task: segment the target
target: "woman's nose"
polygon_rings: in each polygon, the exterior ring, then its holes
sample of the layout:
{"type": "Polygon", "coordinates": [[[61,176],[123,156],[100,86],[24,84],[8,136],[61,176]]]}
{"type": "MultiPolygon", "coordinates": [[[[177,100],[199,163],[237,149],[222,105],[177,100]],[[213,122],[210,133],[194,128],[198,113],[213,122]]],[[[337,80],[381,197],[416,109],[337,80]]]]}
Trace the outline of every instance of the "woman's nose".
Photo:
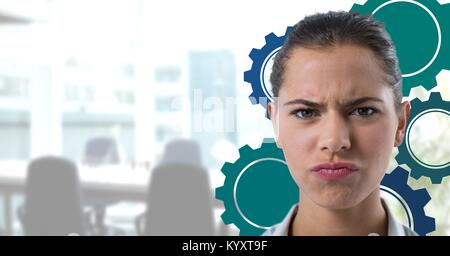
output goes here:
{"type": "Polygon", "coordinates": [[[329,153],[336,153],[342,150],[349,150],[351,146],[350,135],[350,129],[348,121],[344,118],[336,114],[332,114],[322,120],[322,124],[319,131],[320,135],[318,145],[321,151],[325,151],[329,153]]]}

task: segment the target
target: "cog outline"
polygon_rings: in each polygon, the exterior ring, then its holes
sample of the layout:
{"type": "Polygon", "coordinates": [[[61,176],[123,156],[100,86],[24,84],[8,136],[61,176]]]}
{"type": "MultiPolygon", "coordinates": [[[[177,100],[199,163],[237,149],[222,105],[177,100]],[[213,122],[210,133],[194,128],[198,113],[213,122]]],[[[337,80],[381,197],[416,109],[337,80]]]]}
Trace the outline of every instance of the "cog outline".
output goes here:
{"type": "Polygon", "coordinates": [[[407,183],[409,175],[408,171],[399,166],[389,174],[385,174],[381,182],[380,189],[394,196],[411,215],[407,214],[409,224],[411,228],[411,223],[410,216],[413,220],[414,231],[419,235],[424,236],[429,233],[436,230],[435,218],[426,215],[424,207],[430,202],[431,198],[426,188],[424,188],[413,190],[407,183]],[[394,194],[382,187],[386,187],[396,192],[401,198],[399,198],[394,194]],[[406,203],[408,207],[405,207],[404,203],[406,203]],[[403,203],[401,199],[405,200],[403,203]]]}
{"type": "Polygon", "coordinates": [[[421,116],[431,112],[447,112],[446,114],[450,115],[450,102],[446,101],[443,101],[439,92],[432,92],[429,97],[428,101],[422,101],[418,98],[416,98],[410,102],[411,106],[410,115],[410,121],[409,121],[406,129],[405,140],[398,148],[399,152],[395,158],[399,164],[406,164],[411,170],[410,174],[413,178],[418,179],[423,176],[429,177],[433,184],[441,184],[443,178],[450,175],[450,166],[448,162],[437,167],[429,164],[424,163],[416,157],[410,148],[409,137],[411,128],[416,120],[421,116]]]}
{"type": "Polygon", "coordinates": [[[288,34],[293,28],[288,26],[283,36],[276,36],[273,32],[265,36],[265,41],[266,43],[261,49],[253,48],[250,53],[249,56],[253,62],[250,70],[244,71],[244,81],[250,83],[252,88],[252,93],[248,96],[253,105],[259,104],[265,108],[266,112],[266,118],[270,119],[268,114],[267,107],[268,103],[273,101],[272,97],[265,85],[264,78],[264,73],[266,65],[270,59],[275,55],[284,43],[288,34]]]}
{"type": "MultiPolygon", "coordinates": [[[[239,179],[246,169],[255,164],[262,161],[276,161],[286,164],[283,152],[276,144],[272,138],[265,138],[260,148],[252,149],[248,144],[239,149],[240,157],[233,163],[225,162],[221,170],[225,176],[224,186],[216,188],[215,195],[217,199],[223,201],[225,209],[221,216],[222,219],[225,224],[234,224],[240,231],[240,236],[255,235],[260,235],[270,228],[270,227],[265,226],[255,223],[245,216],[240,209],[236,194],[239,179]]],[[[284,217],[293,204],[298,203],[298,188],[290,175],[289,170],[286,165],[287,176],[279,175],[280,179],[286,179],[283,177],[289,177],[289,180],[280,180],[280,184],[286,184],[286,186],[293,186],[287,189],[290,190],[296,191],[295,202],[285,207],[287,212],[277,213],[278,216],[284,217]]],[[[281,219],[280,220],[273,223],[273,224],[277,224],[281,219]]],[[[287,197],[276,196],[281,198],[285,198],[287,197]]]]}
{"type": "MultiPolygon", "coordinates": [[[[445,4],[441,5],[438,1],[434,0],[367,0],[363,5],[357,4],[353,5],[350,11],[357,12],[363,14],[373,13],[377,11],[381,8],[392,3],[405,2],[417,5],[426,11],[431,17],[437,26],[438,38],[438,45],[430,61],[423,67],[416,71],[409,74],[403,74],[403,96],[409,96],[411,89],[418,86],[422,86],[427,90],[434,88],[437,84],[436,77],[441,70],[450,70],[450,62],[448,56],[450,56],[450,30],[445,24],[450,24],[450,4],[445,4]]],[[[412,53],[417,55],[417,52],[412,53]]]]}

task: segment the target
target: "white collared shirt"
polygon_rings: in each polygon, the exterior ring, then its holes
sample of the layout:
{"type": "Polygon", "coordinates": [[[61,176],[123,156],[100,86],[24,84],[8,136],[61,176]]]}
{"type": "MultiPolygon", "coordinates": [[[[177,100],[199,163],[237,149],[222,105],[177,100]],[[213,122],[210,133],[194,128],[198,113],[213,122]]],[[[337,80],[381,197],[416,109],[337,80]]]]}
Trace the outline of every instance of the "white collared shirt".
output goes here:
{"type": "MultiPolygon", "coordinates": [[[[273,226],[269,229],[263,233],[263,236],[287,236],[293,218],[296,214],[298,209],[298,204],[295,204],[290,210],[286,216],[283,221],[273,226]]],[[[382,199],[382,203],[388,217],[388,236],[419,236],[416,232],[400,223],[395,220],[391,213],[389,209],[386,205],[382,199]]],[[[374,233],[373,233],[367,235],[377,235],[379,234],[374,233]]]]}

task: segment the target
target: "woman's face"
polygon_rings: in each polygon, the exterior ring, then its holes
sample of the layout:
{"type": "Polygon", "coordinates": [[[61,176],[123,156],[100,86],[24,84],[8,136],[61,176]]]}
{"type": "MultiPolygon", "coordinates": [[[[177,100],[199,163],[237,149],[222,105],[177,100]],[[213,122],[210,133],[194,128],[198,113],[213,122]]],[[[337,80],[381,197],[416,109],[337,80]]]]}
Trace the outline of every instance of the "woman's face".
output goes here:
{"type": "Polygon", "coordinates": [[[385,75],[371,50],[356,45],[342,45],[333,47],[317,49],[295,48],[286,62],[282,85],[276,103],[269,104],[269,112],[277,138],[277,145],[283,149],[291,174],[301,189],[302,195],[323,207],[334,209],[342,209],[352,207],[360,203],[378,188],[387,167],[393,147],[399,145],[402,141],[406,122],[409,112],[409,103],[403,103],[401,113],[396,112],[392,89],[385,81],[385,75]]]}

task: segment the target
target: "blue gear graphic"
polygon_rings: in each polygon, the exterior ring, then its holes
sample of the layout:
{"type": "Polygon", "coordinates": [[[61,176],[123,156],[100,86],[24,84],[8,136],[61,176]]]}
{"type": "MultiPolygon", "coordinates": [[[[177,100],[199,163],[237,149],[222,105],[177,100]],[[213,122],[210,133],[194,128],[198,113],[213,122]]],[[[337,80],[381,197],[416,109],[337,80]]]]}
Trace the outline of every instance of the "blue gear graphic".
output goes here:
{"type": "Polygon", "coordinates": [[[270,227],[282,221],[285,216],[293,205],[298,202],[299,194],[298,187],[291,176],[284,157],[282,150],[277,147],[273,139],[264,139],[260,148],[254,149],[247,145],[244,146],[239,149],[240,157],[235,163],[225,163],[221,170],[226,177],[223,186],[216,188],[216,198],[224,202],[225,210],[221,217],[225,224],[229,224],[233,223],[240,229],[240,235],[260,235],[270,227]]]}
{"type": "Polygon", "coordinates": [[[450,175],[450,167],[449,162],[439,166],[434,166],[421,162],[414,154],[410,148],[409,141],[410,130],[416,120],[421,116],[428,113],[433,112],[446,113],[444,114],[450,115],[450,102],[442,100],[439,91],[431,93],[428,101],[423,102],[416,98],[411,101],[411,109],[410,120],[406,129],[405,141],[398,147],[399,152],[396,158],[398,164],[406,164],[411,170],[411,176],[416,179],[418,179],[423,176],[429,177],[433,184],[441,184],[443,178],[450,175]]]}
{"type": "Polygon", "coordinates": [[[268,103],[272,101],[272,93],[267,87],[264,81],[264,76],[265,68],[267,63],[278,51],[282,46],[288,34],[292,29],[292,27],[288,27],[284,35],[279,37],[272,33],[265,36],[265,40],[266,42],[265,46],[260,49],[253,48],[249,55],[253,62],[251,69],[245,72],[244,73],[244,81],[245,81],[251,84],[253,92],[250,94],[249,98],[253,105],[259,104],[266,109],[266,118],[269,118],[267,108],[268,103]]]}
{"type": "Polygon", "coordinates": [[[372,14],[377,19],[384,22],[387,30],[391,36],[397,48],[397,53],[399,57],[400,67],[403,73],[403,96],[408,96],[412,88],[421,85],[428,91],[437,85],[436,76],[442,69],[450,69],[450,25],[450,4],[440,5],[438,1],[434,0],[369,0],[363,5],[354,4],[350,10],[362,14],[372,14]]]}
{"type": "Polygon", "coordinates": [[[408,173],[404,168],[398,167],[389,174],[385,175],[381,183],[381,190],[385,191],[393,195],[401,202],[403,207],[407,209],[409,208],[411,216],[408,215],[408,221],[411,228],[411,223],[410,216],[413,220],[413,228],[416,233],[423,236],[435,230],[436,228],[435,219],[426,215],[424,208],[431,199],[430,196],[425,188],[414,190],[407,184],[408,177],[408,173]],[[406,203],[407,207],[403,204],[403,200],[406,203]],[[392,190],[396,193],[393,193],[389,190],[392,190]]]}

